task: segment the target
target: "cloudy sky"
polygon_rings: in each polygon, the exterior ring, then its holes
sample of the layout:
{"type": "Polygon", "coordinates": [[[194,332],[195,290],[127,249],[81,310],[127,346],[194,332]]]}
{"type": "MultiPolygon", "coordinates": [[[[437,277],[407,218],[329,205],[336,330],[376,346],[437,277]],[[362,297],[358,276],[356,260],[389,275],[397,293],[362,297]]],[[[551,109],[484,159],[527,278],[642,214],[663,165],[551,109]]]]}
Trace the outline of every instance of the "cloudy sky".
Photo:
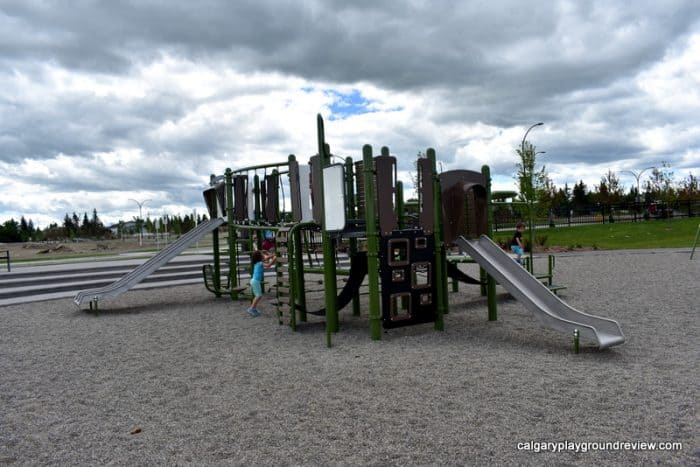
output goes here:
{"type": "MultiPolygon", "coordinates": [[[[362,145],[387,146],[399,160],[400,178],[408,184],[416,153],[434,146],[443,170],[492,168],[496,189],[514,189],[516,150],[530,124],[545,122],[527,135],[557,186],[582,180],[592,188],[607,171],[638,170],[668,161],[676,179],[700,174],[700,3],[696,0],[633,1],[535,0],[444,1],[284,0],[166,0],[102,1],[0,0],[0,222],[23,215],[39,226],[62,221],[65,214],[97,211],[106,224],[138,215],[136,200],[147,200],[143,215],[205,213],[201,193],[212,173],[283,160],[292,152],[303,162],[316,152],[316,113],[326,118],[326,136],[333,153],[360,159],[362,145]]],[[[632,176],[618,173],[626,188],[636,183],[632,176]]]]}

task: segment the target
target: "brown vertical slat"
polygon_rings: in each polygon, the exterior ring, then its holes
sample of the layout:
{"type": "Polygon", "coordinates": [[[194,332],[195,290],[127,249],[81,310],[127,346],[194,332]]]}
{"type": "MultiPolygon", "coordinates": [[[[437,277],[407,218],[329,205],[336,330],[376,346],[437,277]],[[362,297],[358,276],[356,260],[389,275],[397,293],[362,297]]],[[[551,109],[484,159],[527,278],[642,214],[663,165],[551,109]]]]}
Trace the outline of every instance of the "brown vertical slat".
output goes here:
{"type": "Polygon", "coordinates": [[[375,167],[377,195],[377,203],[380,231],[382,235],[388,235],[394,230],[398,229],[398,219],[394,208],[395,186],[394,174],[395,172],[396,158],[392,156],[379,156],[375,158],[375,167]]]}
{"type": "Polygon", "coordinates": [[[322,189],[321,182],[321,162],[319,154],[310,158],[309,162],[310,168],[311,183],[312,213],[314,221],[318,224],[323,224],[323,207],[320,201],[322,199],[321,195],[322,189]]]}
{"type": "Polygon", "coordinates": [[[247,207],[247,189],[248,177],[245,175],[237,175],[233,177],[234,199],[234,219],[237,221],[244,221],[248,218],[247,207]]]}
{"type": "Polygon", "coordinates": [[[265,177],[266,184],[265,182],[267,192],[265,202],[265,216],[268,222],[274,223],[278,222],[277,216],[278,212],[279,194],[279,174],[274,173],[265,177]]]}
{"type": "Polygon", "coordinates": [[[421,201],[420,212],[420,225],[426,234],[432,234],[434,230],[434,206],[433,183],[431,164],[429,159],[425,158],[418,158],[417,165],[419,172],[419,176],[420,186],[418,187],[419,197],[421,201]]]}
{"type": "Polygon", "coordinates": [[[299,163],[295,160],[291,160],[289,164],[288,174],[290,187],[290,193],[292,216],[293,222],[300,222],[302,218],[301,193],[299,174],[299,163]]]}

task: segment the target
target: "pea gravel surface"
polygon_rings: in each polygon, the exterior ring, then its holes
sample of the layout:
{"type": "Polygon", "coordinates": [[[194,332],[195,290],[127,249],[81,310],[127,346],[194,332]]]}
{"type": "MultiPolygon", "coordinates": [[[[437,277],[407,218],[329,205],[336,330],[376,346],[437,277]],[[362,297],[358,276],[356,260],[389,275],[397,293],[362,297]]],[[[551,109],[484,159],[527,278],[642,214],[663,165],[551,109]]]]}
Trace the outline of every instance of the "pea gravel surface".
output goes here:
{"type": "MultiPolygon", "coordinates": [[[[98,315],[77,309],[69,298],[0,308],[0,465],[650,465],[700,465],[697,406],[700,335],[698,328],[700,260],[689,260],[689,251],[660,251],[568,254],[557,257],[555,282],[568,286],[560,296],[578,310],[618,320],[627,338],[626,344],[601,351],[585,341],[579,354],[572,353],[572,337],[539,327],[535,318],[503,289],[498,287],[499,321],[488,322],[486,304],[475,286],[461,285],[458,293],[450,293],[450,312],[445,318],[445,331],[435,331],[431,324],[390,330],[378,341],[369,340],[366,296],[362,296],[362,316],[356,317],[347,309],[341,311],[340,332],[333,335],[333,346],[327,349],[323,321],[313,316],[295,332],[278,322],[269,292],[258,318],[246,315],[246,303],[215,297],[199,285],[130,292],[102,305],[98,315]]],[[[321,293],[308,294],[312,305],[323,306],[321,293]]],[[[474,265],[461,265],[465,271],[475,274],[474,265]]]]}

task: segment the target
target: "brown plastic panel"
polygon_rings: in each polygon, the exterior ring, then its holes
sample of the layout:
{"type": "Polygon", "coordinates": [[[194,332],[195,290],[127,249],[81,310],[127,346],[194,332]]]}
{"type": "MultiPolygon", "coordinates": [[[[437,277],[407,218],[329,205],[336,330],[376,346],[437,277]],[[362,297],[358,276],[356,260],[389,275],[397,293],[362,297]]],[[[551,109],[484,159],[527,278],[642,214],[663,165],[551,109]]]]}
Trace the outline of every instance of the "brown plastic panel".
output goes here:
{"type": "Polygon", "coordinates": [[[311,157],[309,161],[311,182],[312,213],[313,219],[317,224],[322,224],[323,218],[323,207],[320,202],[322,190],[321,182],[321,162],[319,154],[311,157]]]}
{"type": "Polygon", "coordinates": [[[265,217],[268,222],[274,223],[278,223],[279,190],[279,174],[273,174],[265,176],[266,195],[264,209],[265,217]]]}
{"type": "Polygon", "coordinates": [[[419,158],[417,161],[417,166],[419,173],[419,186],[417,190],[419,193],[419,197],[422,201],[422,206],[420,206],[420,225],[427,235],[432,234],[434,230],[434,198],[432,170],[431,161],[426,158],[419,158]]]}
{"type": "Polygon", "coordinates": [[[234,217],[235,221],[245,221],[248,217],[247,207],[248,203],[247,199],[248,193],[248,175],[237,175],[233,177],[234,203],[234,217]]]}
{"type": "Polygon", "coordinates": [[[464,170],[454,170],[441,173],[439,177],[442,193],[443,225],[444,242],[451,243],[459,236],[477,237],[487,232],[486,192],[484,176],[479,172],[464,170]]]}
{"type": "Polygon", "coordinates": [[[379,224],[381,235],[388,235],[394,230],[398,229],[398,221],[394,205],[395,188],[396,158],[392,156],[379,156],[374,158],[375,165],[377,196],[377,206],[378,210],[379,224]]]}
{"type": "Polygon", "coordinates": [[[292,216],[293,222],[300,222],[302,218],[301,191],[299,176],[299,163],[295,160],[289,161],[288,173],[290,188],[290,192],[292,216]]]}

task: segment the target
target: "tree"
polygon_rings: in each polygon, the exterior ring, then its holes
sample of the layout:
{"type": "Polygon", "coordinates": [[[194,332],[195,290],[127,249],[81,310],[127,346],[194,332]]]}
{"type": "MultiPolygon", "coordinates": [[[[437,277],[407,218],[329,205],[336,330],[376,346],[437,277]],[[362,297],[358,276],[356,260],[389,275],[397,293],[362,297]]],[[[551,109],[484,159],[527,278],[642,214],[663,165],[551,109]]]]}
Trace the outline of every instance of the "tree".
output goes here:
{"type": "Polygon", "coordinates": [[[81,226],[80,231],[81,235],[88,236],[92,233],[91,230],[91,226],[86,212],[84,212],[83,220],[81,226]]]}
{"type": "Polygon", "coordinates": [[[572,194],[573,196],[572,202],[573,204],[573,208],[576,213],[580,213],[584,211],[586,207],[590,204],[591,200],[587,187],[581,179],[576,185],[575,183],[572,194]]]}
{"type": "Polygon", "coordinates": [[[687,178],[682,179],[679,185],[678,195],[679,199],[684,200],[690,201],[695,200],[700,198],[700,187],[699,182],[697,177],[690,173],[687,178]]]}
{"type": "Polygon", "coordinates": [[[516,178],[519,186],[521,201],[535,203],[541,195],[546,190],[549,179],[544,166],[539,170],[536,170],[536,155],[535,146],[528,142],[525,142],[522,147],[516,150],[521,160],[516,164],[517,170],[516,178]]]}
{"type": "Polygon", "coordinates": [[[597,192],[594,195],[595,201],[604,204],[619,203],[623,197],[624,191],[616,174],[612,171],[608,170],[607,174],[601,178],[601,183],[595,187],[597,192]]]}
{"type": "Polygon", "coordinates": [[[536,155],[535,146],[528,142],[524,141],[521,146],[516,151],[520,157],[520,162],[516,164],[517,170],[516,178],[520,189],[520,199],[525,203],[526,209],[526,213],[529,223],[530,267],[531,273],[533,265],[533,254],[534,222],[535,210],[537,203],[547,196],[547,188],[551,183],[544,166],[540,170],[536,170],[536,155]]]}
{"type": "Polygon", "coordinates": [[[63,237],[67,237],[71,236],[75,229],[72,218],[66,213],[63,223],[63,237]]]}
{"type": "Polygon", "coordinates": [[[645,185],[648,197],[647,201],[651,201],[660,200],[664,202],[671,202],[675,197],[675,191],[673,187],[673,173],[670,169],[670,164],[666,162],[662,162],[662,166],[659,168],[654,168],[651,172],[650,178],[645,185]]]}
{"type": "Polygon", "coordinates": [[[564,187],[557,190],[552,199],[551,202],[552,209],[556,210],[560,216],[561,215],[568,216],[569,212],[571,208],[571,202],[572,196],[571,189],[568,185],[568,183],[565,183],[564,187]]]}
{"type": "Polygon", "coordinates": [[[0,228],[0,241],[5,242],[17,242],[21,241],[20,229],[20,225],[14,219],[10,219],[3,224],[0,228]]]}

